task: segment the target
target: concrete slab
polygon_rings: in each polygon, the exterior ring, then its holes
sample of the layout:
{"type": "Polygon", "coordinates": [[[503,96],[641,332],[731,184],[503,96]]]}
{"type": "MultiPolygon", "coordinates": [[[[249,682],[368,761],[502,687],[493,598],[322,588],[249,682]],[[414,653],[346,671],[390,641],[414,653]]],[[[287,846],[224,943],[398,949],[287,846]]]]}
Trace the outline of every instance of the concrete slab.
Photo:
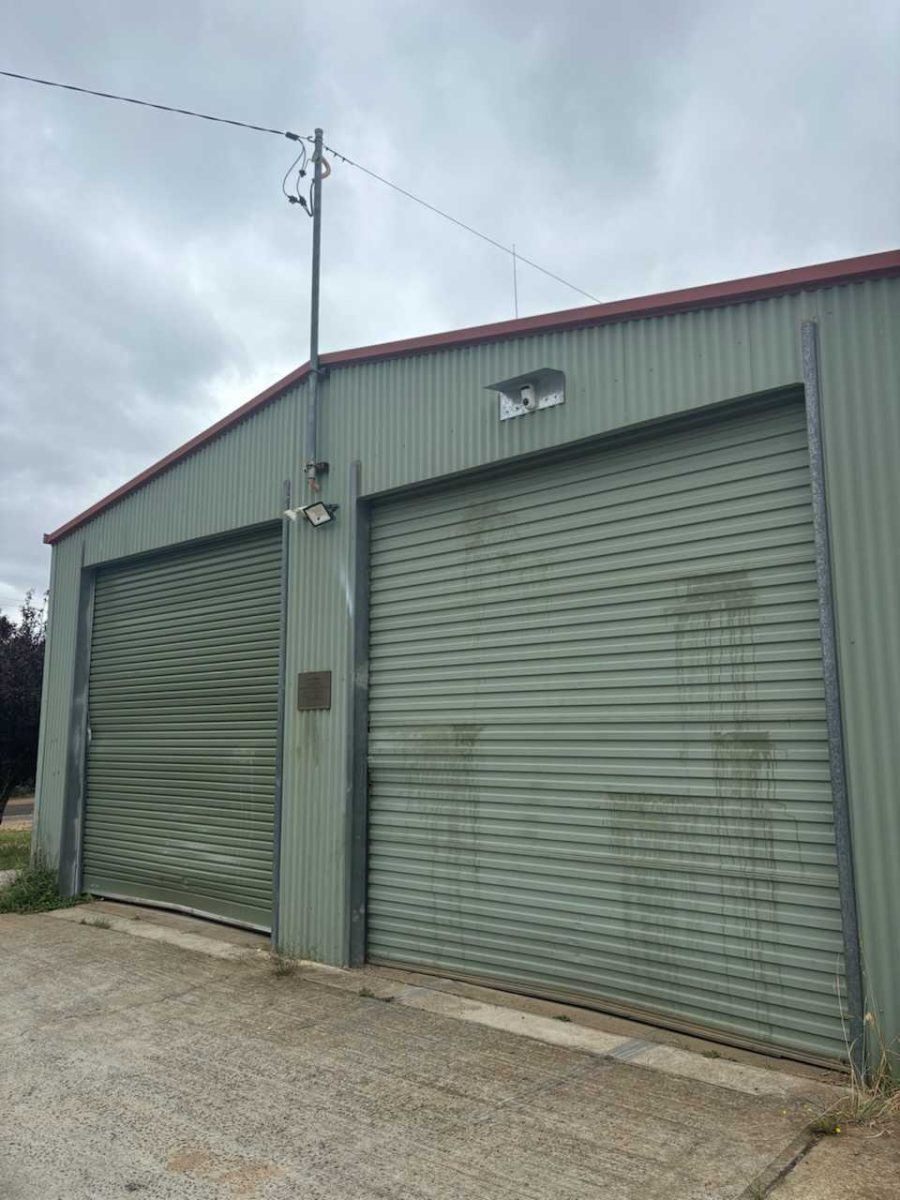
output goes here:
{"type": "Polygon", "coordinates": [[[845,1128],[840,1134],[824,1138],[812,1147],[770,1194],[774,1200],[895,1200],[900,1194],[900,1120],[877,1128],[845,1128]]]}
{"type": "Polygon", "coordinates": [[[84,904],[74,908],[57,910],[52,914],[59,919],[95,928],[105,929],[171,945],[187,950],[230,961],[238,961],[268,953],[264,946],[252,948],[221,938],[215,938],[191,929],[186,930],[146,919],[134,914],[121,915],[108,904],[84,904]]]}
{"type": "Polygon", "coordinates": [[[77,911],[82,914],[100,914],[119,917],[125,920],[150,923],[161,928],[188,933],[224,942],[234,946],[269,951],[271,943],[268,935],[205,918],[149,905],[129,902],[95,899],[80,905],[77,911]]]}
{"type": "Polygon", "coordinates": [[[533,1015],[550,1017],[558,1021],[575,1023],[583,1028],[594,1029],[632,1042],[651,1043],[689,1051],[704,1058],[740,1063],[763,1070],[787,1071],[792,1075],[841,1088],[845,1086],[847,1076],[836,1070],[795,1061],[783,1055],[768,1054],[678,1031],[571,1003],[546,999],[420,971],[368,964],[364,969],[369,975],[452,994],[533,1015]]]}
{"type": "MultiPolygon", "coordinates": [[[[646,1065],[667,1074],[683,1076],[754,1094],[786,1096],[811,1089],[814,1083],[834,1085],[830,1072],[807,1071],[799,1077],[783,1070],[784,1062],[755,1055],[745,1064],[724,1057],[705,1043],[702,1053],[647,1040],[646,1035],[655,1031],[629,1022],[629,1032],[646,1036],[629,1036],[583,1023],[584,1010],[571,1009],[563,1017],[564,1024],[541,1012],[528,1011],[521,1003],[526,998],[479,989],[487,998],[483,1000],[429,984],[449,984],[435,976],[419,976],[424,982],[409,986],[393,973],[375,969],[347,970],[293,959],[289,968],[304,978],[344,990],[486,1026],[551,1044],[646,1065]],[[520,1003],[496,1003],[500,998],[520,1003]]],[[[206,920],[120,902],[95,901],[75,909],[54,912],[55,917],[143,937],[232,961],[267,953],[268,939],[206,920]]],[[[834,1099],[827,1087],[817,1090],[825,1106],[834,1099]]]]}
{"type": "Polygon", "coordinates": [[[299,972],[280,977],[256,955],[218,959],[153,939],[120,936],[114,929],[44,916],[0,917],[0,1192],[6,1200],[105,1200],[134,1194],[145,1200],[205,1198],[476,1200],[735,1200],[791,1146],[822,1103],[815,1085],[789,1096],[754,1095],[574,1049],[322,983],[299,972]]]}

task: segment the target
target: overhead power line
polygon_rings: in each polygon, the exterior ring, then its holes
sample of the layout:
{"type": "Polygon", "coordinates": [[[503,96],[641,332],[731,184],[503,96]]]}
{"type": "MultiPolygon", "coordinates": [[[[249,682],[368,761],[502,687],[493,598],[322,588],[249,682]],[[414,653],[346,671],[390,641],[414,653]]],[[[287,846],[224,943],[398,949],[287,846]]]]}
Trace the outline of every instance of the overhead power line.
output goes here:
{"type": "MultiPolygon", "coordinates": [[[[332,147],[325,146],[326,152],[343,162],[506,254],[513,256],[514,262],[520,262],[592,301],[599,303],[599,298],[581,288],[465,222],[455,217],[332,147]]],[[[172,106],[151,102],[133,97],[96,90],[0,69],[0,76],[82,94],[195,118],[286,138],[299,142],[311,142],[315,139],[310,136],[172,106]]],[[[282,186],[284,191],[287,177],[297,165],[298,159],[289,168],[282,186]]],[[[300,173],[302,177],[304,167],[301,163],[300,173]]]]}
{"type": "Polygon", "coordinates": [[[545,275],[561,283],[591,300],[599,303],[598,298],[580,288],[529,259],[500,242],[410,192],[343,154],[332,147],[326,145],[325,150],[348,165],[352,166],[379,182],[454,224],[507,254],[513,256],[515,260],[525,263],[545,275]]]}
{"type": "Polygon", "coordinates": [[[4,70],[0,70],[2,76],[69,91],[191,117],[288,138],[295,141],[312,141],[312,138],[284,130],[279,130],[259,125],[152,102],[127,96],[94,90],[69,84],[34,77],[4,70]]]}

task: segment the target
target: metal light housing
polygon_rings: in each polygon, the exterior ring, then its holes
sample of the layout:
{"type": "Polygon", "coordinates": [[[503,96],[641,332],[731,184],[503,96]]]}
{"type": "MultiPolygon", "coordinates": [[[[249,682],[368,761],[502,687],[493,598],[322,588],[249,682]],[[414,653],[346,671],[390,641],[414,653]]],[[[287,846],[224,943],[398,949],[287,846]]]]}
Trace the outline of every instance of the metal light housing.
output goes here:
{"type": "Polygon", "coordinates": [[[499,420],[504,421],[560,405],[565,402],[565,376],[563,371],[547,367],[540,367],[524,374],[488,385],[486,389],[499,394],[499,420]]]}
{"type": "Polygon", "coordinates": [[[331,504],[320,501],[300,507],[298,511],[313,527],[318,527],[332,521],[339,506],[335,504],[331,504]]]}

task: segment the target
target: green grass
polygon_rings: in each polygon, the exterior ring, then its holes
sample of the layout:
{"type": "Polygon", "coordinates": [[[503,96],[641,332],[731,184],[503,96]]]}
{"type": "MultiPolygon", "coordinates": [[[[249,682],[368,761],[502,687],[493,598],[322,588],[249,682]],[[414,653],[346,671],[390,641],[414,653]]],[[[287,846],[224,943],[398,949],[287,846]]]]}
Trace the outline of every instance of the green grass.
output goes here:
{"type": "Polygon", "coordinates": [[[22,869],[28,865],[30,855],[31,837],[31,831],[27,829],[7,830],[0,828],[0,870],[15,869],[22,869]]]}
{"type": "Polygon", "coordinates": [[[68,907],[81,902],[82,897],[70,898],[61,896],[58,889],[57,876],[55,871],[39,863],[34,863],[24,867],[18,877],[10,884],[0,890],[0,914],[21,914],[42,912],[64,907],[68,907]]]}

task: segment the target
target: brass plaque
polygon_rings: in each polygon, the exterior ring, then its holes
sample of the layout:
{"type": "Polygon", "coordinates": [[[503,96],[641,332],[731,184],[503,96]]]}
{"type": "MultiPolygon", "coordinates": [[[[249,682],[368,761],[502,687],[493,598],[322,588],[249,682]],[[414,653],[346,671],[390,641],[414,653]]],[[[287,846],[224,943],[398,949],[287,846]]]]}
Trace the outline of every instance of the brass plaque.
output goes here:
{"type": "Polygon", "coordinates": [[[331,683],[332,675],[331,671],[311,671],[298,674],[297,707],[299,711],[322,710],[329,710],[331,706],[331,683]]]}

